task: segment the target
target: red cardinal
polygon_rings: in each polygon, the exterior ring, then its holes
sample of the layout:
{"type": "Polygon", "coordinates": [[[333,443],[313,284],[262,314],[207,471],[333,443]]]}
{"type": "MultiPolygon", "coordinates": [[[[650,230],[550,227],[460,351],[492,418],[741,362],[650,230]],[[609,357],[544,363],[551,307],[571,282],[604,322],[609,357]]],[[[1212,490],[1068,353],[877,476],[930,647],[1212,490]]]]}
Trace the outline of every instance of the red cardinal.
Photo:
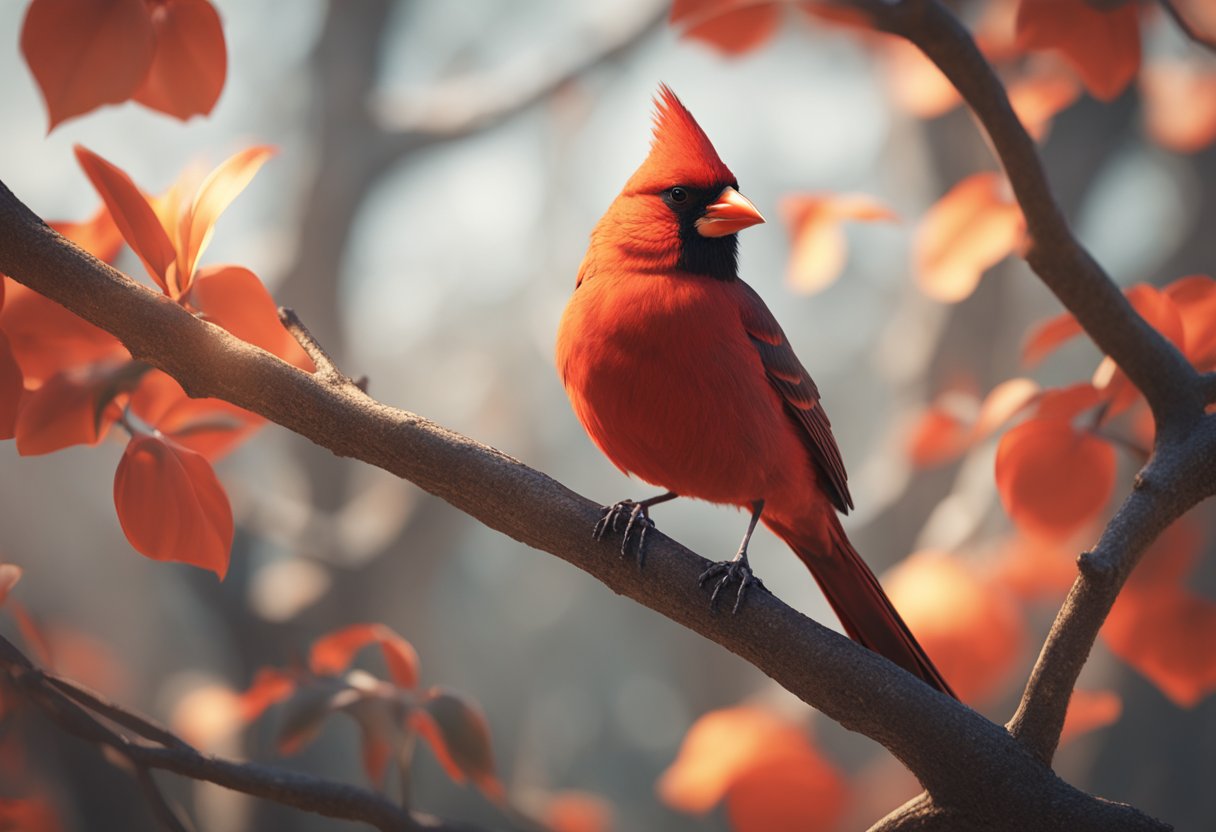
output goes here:
{"type": "Polygon", "coordinates": [[[750,508],[752,518],[735,558],[709,568],[700,581],[715,580],[711,605],[725,586],[738,581],[735,611],[755,579],[747,561],[747,545],[759,520],[784,540],[808,567],[850,636],[948,694],[953,695],[848,539],[836,514],[852,507],[844,466],[817,388],[762,299],[737,276],[737,231],[764,221],[754,205],[737,191],[737,179],[719,158],[707,136],[668,87],[661,86],[650,153],[597,224],[557,335],[557,366],[577,416],[597,446],[622,470],[667,490],[665,494],[635,503],[627,500],[607,508],[595,531],[597,538],[624,523],[623,555],[634,537],[640,562],[651,505],[682,496],[750,508]]]}

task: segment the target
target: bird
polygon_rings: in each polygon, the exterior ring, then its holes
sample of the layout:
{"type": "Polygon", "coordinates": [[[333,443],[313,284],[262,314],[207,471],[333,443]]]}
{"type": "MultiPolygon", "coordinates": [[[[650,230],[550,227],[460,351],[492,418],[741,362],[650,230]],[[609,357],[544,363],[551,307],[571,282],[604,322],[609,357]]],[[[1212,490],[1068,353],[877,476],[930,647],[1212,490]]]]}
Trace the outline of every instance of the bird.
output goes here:
{"type": "Polygon", "coordinates": [[[624,556],[633,540],[640,567],[652,507],[681,496],[750,510],[747,530],[734,557],[707,568],[699,582],[712,584],[711,610],[722,592],[737,583],[734,614],[752,589],[767,590],[749,566],[748,545],[760,521],[784,541],[808,568],[849,636],[947,695],[955,696],[846,535],[839,516],[853,507],[844,464],[817,387],[764,300],[738,276],[738,232],[764,221],[695,119],[668,86],[659,85],[649,154],[595,226],[556,336],[556,366],[576,416],[595,445],[621,470],[665,491],[641,501],[624,500],[606,507],[592,533],[597,539],[624,529],[620,550],[624,556]]]}

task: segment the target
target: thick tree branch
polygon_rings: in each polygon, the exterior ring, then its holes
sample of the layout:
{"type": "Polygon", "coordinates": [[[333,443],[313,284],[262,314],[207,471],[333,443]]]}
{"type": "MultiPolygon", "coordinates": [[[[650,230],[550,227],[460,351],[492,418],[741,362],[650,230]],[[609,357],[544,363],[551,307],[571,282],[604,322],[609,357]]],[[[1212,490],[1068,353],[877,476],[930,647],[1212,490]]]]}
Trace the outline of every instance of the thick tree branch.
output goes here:
{"type": "MultiPolygon", "coordinates": [[[[754,593],[739,616],[712,613],[697,580],[708,562],[657,533],[648,539],[649,554],[644,574],[630,561],[616,556],[616,544],[592,542],[589,532],[600,514],[597,506],[544,475],[496,451],[413,414],[380,404],[356,389],[307,374],[197,318],[167,298],[140,285],[55,234],[0,184],[0,271],[119,337],[134,356],[169,372],[193,396],[216,396],[262,415],[339,454],[363,460],[414,482],[489,526],[531,546],[555,554],[631,598],[735,652],[831,718],[882,743],[914,772],[940,806],[966,807],[972,818],[979,811],[992,822],[988,828],[1087,829],[1160,829],[1164,827],[1129,807],[1093,799],[1064,783],[998,725],[928,687],[884,659],[802,615],[767,593],[754,593]]],[[[169,751],[157,750],[155,760],[162,762],[169,751]]]]}
{"type": "Polygon", "coordinates": [[[185,828],[153,779],[152,769],[159,769],[326,816],[364,822],[386,832],[480,832],[477,827],[443,821],[424,814],[408,812],[382,795],[367,789],[255,763],[241,762],[203,754],[175,735],[145,718],[79,687],[74,683],[38,669],[9,641],[0,636],[0,680],[6,680],[62,728],[78,738],[114,749],[131,763],[155,815],[164,828],[172,830],[185,828]],[[98,714],[134,732],[139,740],[117,733],[97,718],[98,714]],[[146,744],[145,739],[160,745],[146,744]]]}

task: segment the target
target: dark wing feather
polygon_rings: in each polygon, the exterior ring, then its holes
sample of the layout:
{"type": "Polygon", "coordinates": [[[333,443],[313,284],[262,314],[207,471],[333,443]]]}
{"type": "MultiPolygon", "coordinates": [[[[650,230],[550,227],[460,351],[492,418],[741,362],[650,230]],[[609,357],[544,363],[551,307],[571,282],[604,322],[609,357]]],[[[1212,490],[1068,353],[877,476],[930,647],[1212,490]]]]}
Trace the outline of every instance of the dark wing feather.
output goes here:
{"type": "Polygon", "coordinates": [[[750,286],[739,280],[744,289],[743,323],[759,354],[769,380],[784,399],[788,411],[803,431],[803,436],[833,504],[842,512],[846,513],[854,506],[847,485],[847,474],[826,413],[821,405],[819,392],[809,374],[799,361],[778,323],[761,298],[750,286]]]}

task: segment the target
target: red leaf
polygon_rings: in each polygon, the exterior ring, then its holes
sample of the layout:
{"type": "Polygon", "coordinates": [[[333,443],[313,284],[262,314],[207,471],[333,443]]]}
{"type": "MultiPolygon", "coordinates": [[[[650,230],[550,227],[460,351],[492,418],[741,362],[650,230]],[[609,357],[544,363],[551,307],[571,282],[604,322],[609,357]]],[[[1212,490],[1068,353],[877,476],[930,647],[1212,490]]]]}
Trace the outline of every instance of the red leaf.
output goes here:
{"type": "Polygon", "coordinates": [[[125,172],[80,145],[75,145],[75,152],[79,162],[105,203],[123,237],[144,264],[149,274],[167,295],[171,282],[169,271],[176,258],[176,251],[149,201],[125,172]]]}
{"type": "Polygon", "coordinates": [[[101,260],[112,263],[123,243],[123,238],[107,208],[103,204],[90,219],[83,222],[50,222],[49,225],[56,231],[101,260]]]}
{"type": "Polygon", "coordinates": [[[301,346],[285,328],[278,317],[277,307],[264,285],[253,272],[239,266],[210,266],[199,271],[186,297],[187,302],[204,314],[206,318],[239,338],[260,347],[309,372],[313,371],[314,366],[301,346]]]}
{"type": "Polygon", "coordinates": [[[1111,651],[1148,678],[1155,686],[1180,707],[1193,707],[1216,689],[1216,652],[1211,649],[1216,640],[1216,604],[1177,586],[1158,586],[1149,592],[1124,591],[1117,599],[1101,631],[1105,643],[1111,651]]]}
{"type": "Polygon", "coordinates": [[[109,359],[129,358],[127,351],[112,335],[85,321],[58,304],[9,278],[1,278],[6,287],[6,301],[0,312],[0,328],[8,337],[13,355],[21,369],[27,386],[36,387],[61,371],[109,359]]]}
{"type": "Polygon", "coordinates": [[[966,450],[971,429],[959,416],[935,402],[918,416],[907,444],[907,453],[913,465],[919,468],[929,468],[955,459],[966,450]]]}
{"type": "Polygon", "coordinates": [[[553,832],[611,832],[614,824],[614,813],[610,804],[599,796],[580,791],[566,791],[553,796],[547,804],[541,820],[553,832]]]}
{"type": "Polygon", "coordinates": [[[859,194],[810,194],[786,196],[781,203],[781,212],[790,230],[793,246],[788,272],[789,281],[796,291],[807,293],[817,292],[834,281],[843,268],[846,256],[846,244],[842,223],[847,220],[870,222],[893,220],[897,218],[890,208],[872,197],[859,194]]]}
{"type": "Polygon", "coordinates": [[[674,0],[668,23],[682,28],[681,36],[699,40],[727,55],[738,55],[758,47],[774,34],[780,19],[781,10],[778,3],[749,0],[674,0]]]}
{"type": "Polygon", "coordinates": [[[155,29],[156,45],[148,74],[133,98],[140,103],[185,121],[194,115],[205,115],[211,112],[224,86],[227,60],[225,43],[220,18],[208,0],[168,0],[152,6],[151,20],[155,29]]]}
{"type": "Polygon", "coordinates": [[[1059,740],[1059,744],[1063,746],[1077,737],[1114,723],[1122,714],[1122,699],[1118,694],[1111,691],[1090,691],[1075,689],[1072,694],[1059,740]]]}
{"type": "Polygon", "coordinates": [[[8,339],[4,332],[0,330],[0,440],[12,439],[15,435],[16,423],[24,392],[24,377],[14,356],[8,339]]]}
{"type": "Polygon", "coordinates": [[[1033,137],[1040,140],[1045,137],[1052,119],[1062,110],[1074,103],[1081,93],[1077,81],[1063,69],[1049,70],[1028,74],[1011,83],[1008,91],[1011,105],[1027,130],[1033,137]]]}
{"type": "Polygon", "coordinates": [[[1037,364],[1063,344],[1084,331],[1071,313],[1062,313],[1038,324],[1029,332],[1023,344],[1021,360],[1025,366],[1031,367],[1037,364]]]}
{"type": "Polygon", "coordinates": [[[315,641],[312,646],[309,659],[310,670],[319,675],[335,675],[344,671],[352,662],[356,653],[369,644],[375,643],[380,646],[393,681],[399,687],[413,689],[418,685],[418,656],[412,645],[389,628],[380,624],[356,624],[344,628],[315,641]]]}
{"type": "Polygon", "coordinates": [[[152,60],[154,45],[153,29],[144,0],[99,0],[83,3],[78,0],[33,0],[27,11],[21,34],[21,50],[38,84],[48,109],[49,130],[65,120],[90,111],[104,104],[126,101],[140,85],[152,60]]]}
{"type": "Polygon", "coordinates": [[[1066,419],[1035,417],[1013,428],[1001,439],[996,456],[996,481],[1002,502],[1010,516],[1019,527],[1033,534],[1049,537],[1066,536],[1095,520],[1105,507],[1113,490],[1116,470],[1115,450],[1104,441],[1089,433],[1076,430],[1066,419]]]}
{"type": "Polygon", "coordinates": [[[1185,354],[1199,370],[1209,370],[1216,364],[1216,281],[1206,275],[1192,275],[1173,281],[1164,291],[1173,302],[1181,317],[1185,343],[1185,354]]]}
{"type": "Polygon", "coordinates": [[[253,146],[231,156],[212,171],[200,185],[189,208],[180,218],[178,249],[178,265],[182,280],[181,292],[186,292],[197,268],[198,259],[210,240],[216,220],[229,204],[241,193],[261,167],[276,151],[270,146],[253,146]]]}
{"type": "Polygon", "coordinates": [[[475,705],[459,695],[440,689],[430,689],[425,705],[411,711],[408,724],[430,744],[437,758],[447,773],[455,782],[462,783],[467,779],[493,799],[501,799],[504,794],[503,786],[497,778],[491,745],[489,726],[483,713],[475,705]]]}
{"type": "Polygon", "coordinates": [[[915,243],[915,271],[919,284],[928,295],[943,302],[956,302],[970,295],[986,270],[1013,252],[1023,235],[1025,224],[1020,209],[1013,201],[1004,177],[996,172],[983,172],[968,177],[955,185],[926,214],[917,229],[915,243]]]}
{"type": "Polygon", "coordinates": [[[1044,391],[1039,398],[1035,411],[1036,417],[1057,419],[1071,421],[1083,412],[1099,405],[1104,399],[1103,392],[1094,387],[1091,382],[1081,382],[1068,386],[1044,391]]]}
{"type": "Polygon", "coordinates": [[[1140,64],[1141,52],[1138,3],[1130,2],[1109,10],[1101,10],[1082,0],[1022,0],[1017,19],[1017,46],[1024,50],[1057,50],[1077,73],[1088,90],[1097,98],[1108,101],[1117,97],[1135,76],[1140,64]]]}
{"type": "Polygon", "coordinates": [[[219,399],[209,398],[190,398],[172,377],[158,370],[151,370],[143,378],[131,397],[129,406],[144,422],[172,438],[174,442],[201,454],[213,462],[223,457],[263,424],[264,418],[219,399]]]}
{"type": "Polygon", "coordinates": [[[57,374],[35,390],[24,392],[16,421],[15,432],[18,452],[25,456],[46,454],[77,444],[94,445],[102,440],[120,413],[112,401],[114,397],[122,389],[118,379],[130,363],[121,362],[89,365],[57,374]]]}
{"type": "Polygon", "coordinates": [[[222,580],[227,570],[234,529],[232,512],[227,496],[206,459],[202,455],[152,435],[136,435],[130,441],[116,471],[114,490],[115,504],[124,533],[137,551],[153,559],[186,563],[213,571],[222,580]]]}
{"type": "Polygon", "coordinates": [[[28,797],[26,798],[0,798],[0,830],[15,832],[61,832],[64,828],[56,810],[48,799],[41,797],[28,797]]]}
{"type": "Polygon", "coordinates": [[[908,557],[885,575],[883,582],[892,601],[917,639],[965,703],[980,703],[999,691],[1022,654],[1026,639],[1025,626],[1020,608],[1002,587],[980,575],[960,559],[937,552],[924,551],[908,557]]]}
{"type": "Polygon", "coordinates": [[[698,719],[687,733],[676,758],[657,783],[657,790],[663,802],[683,812],[703,814],[725,799],[735,829],[758,830],[828,829],[837,822],[846,798],[843,778],[817,754],[801,727],[758,707],[741,706],[711,712],[698,719]]]}
{"type": "Polygon", "coordinates": [[[295,692],[297,685],[295,677],[287,672],[274,668],[262,668],[257,673],[251,686],[239,696],[238,712],[242,721],[248,723],[256,719],[269,707],[288,698],[295,692]]]}
{"type": "Polygon", "coordinates": [[[3,604],[12,589],[20,579],[22,575],[22,569],[18,566],[8,563],[0,563],[0,604],[3,604]]]}
{"type": "Polygon", "coordinates": [[[808,830],[830,830],[838,828],[848,803],[848,790],[843,776],[829,763],[812,751],[796,762],[782,760],[756,766],[742,773],[731,786],[726,797],[727,813],[735,832],[804,832],[808,830]]]}

